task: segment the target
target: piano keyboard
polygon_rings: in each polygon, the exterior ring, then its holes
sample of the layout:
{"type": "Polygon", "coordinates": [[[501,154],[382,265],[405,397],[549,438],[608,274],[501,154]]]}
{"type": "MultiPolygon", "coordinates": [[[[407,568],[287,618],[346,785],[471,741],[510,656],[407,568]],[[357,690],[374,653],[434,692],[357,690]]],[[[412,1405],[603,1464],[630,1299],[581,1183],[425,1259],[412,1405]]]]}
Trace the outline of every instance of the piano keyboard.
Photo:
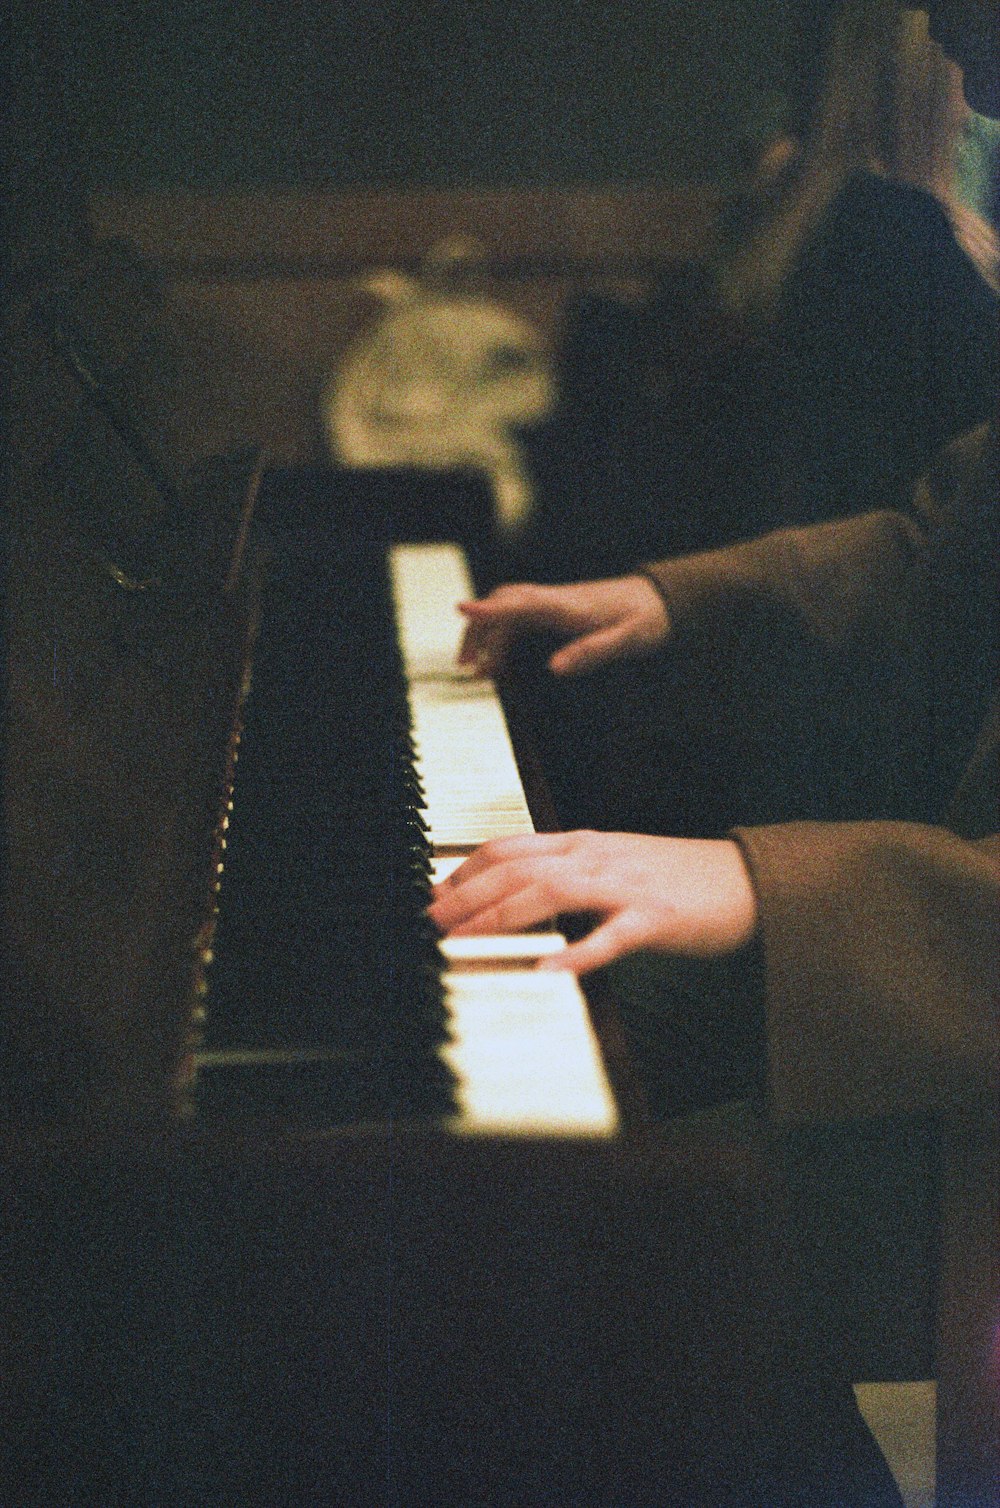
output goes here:
{"type": "Polygon", "coordinates": [[[493,683],[464,674],[455,663],[462,631],[455,605],[474,593],[462,553],[458,546],[443,544],[397,546],[390,552],[390,574],[400,649],[407,683],[416,755],[415,766],[425,788],[427,820],[435,853],[469,850],[490,839],[533,832],[533,828],[505,720],[493,683]]]}
{"type": "Polygon", "coordinates": [[[500,938],[436,940],[422,911],[430,886],[484,840],[533,830],[502,708],[492,683],[463,675],[455,665],[462,623],[454,605],[473,591],[461,551],[451,546],[398,546],[386,557],[363,540],[337,541],[335,557],[307,535],[280,544],[267,585],[233,796],[203,1039],[194,1052],[194,1111],[210,1115],[250,1114],[310,1128],[428,1116],[455,1134],[608,1136],[617,1129],[617,1112],[582,994],[573,976],[535,971],[535,959],[566,944],[555,931],[500,938]]]}
{"type": "MultiPolygon", "coordinates": [[[[616,1128],[616,1111],[582,994],[573,975],[535,972],[534,960],[566,946],[562,935],[552,931],[514,936],[445,939],[441,946],[449,967],[444,977],[453,1039],[443,1054],[456,1075],[461,1112],[453,1127],[462,1132],[609,1134],[616,1128]]],[[[492,681],[464,674],[456,665],[463,624],[455,605],[475,593],[460,548],[449,543],[394,546],[390,555],[390,572],[399,641],[413,721],[416,769],[424,788],[434,879],[445,878],[479,843],[534,831],[500,701],[492,681]]]]}

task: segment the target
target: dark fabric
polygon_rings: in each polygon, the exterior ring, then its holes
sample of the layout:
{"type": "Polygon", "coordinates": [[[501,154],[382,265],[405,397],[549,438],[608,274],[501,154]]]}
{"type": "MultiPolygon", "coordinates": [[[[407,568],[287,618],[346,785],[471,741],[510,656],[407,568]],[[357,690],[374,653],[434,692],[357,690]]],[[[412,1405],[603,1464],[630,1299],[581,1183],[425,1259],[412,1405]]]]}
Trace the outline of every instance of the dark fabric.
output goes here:
{"type": "Polygon", "coordinates": [[[957,243],[941,205],[921,189],[862,174],[841,191],[787,285],[773,337],[774,443],[781,489],[770,502],[762,497],[758,525],[773,527],[906,505],[910,487],[948,440],[992,416],[1000,369],[995,296],[957,243]]]}
{"type": "Polygon", "coordinates": [[[527,437],[539,495],[537,522],[516,563],[522,573],[563,580],[617,573],[649,558],[718,545],[787,524],[905,505],[909,489],[945,443],[991,416],[1000,370],[995,296],[956,242],[940,204],[922,190],[867,174],[851,179],[837,196],[786,284],[775,319],[751,337],[717,306],[709,275],[694,268],[676,269],[646,306],[585,294],[571,307],[564,341],[559,409],[547,425],[527,437]]]}
{"type": "Polygon", "coordinates": [[[754,1156],[660,1147],[644,1158],[610,1145],[434,1137],[413,1128],[313,1143],[314,1157],[261,1139],[157,1148],[7,1162],[0,1200],[0,1290],[7,1343],[0,1352],[6,1414],[0,1441],[0,1501],[21,1505],[202,1502],[484,1508],[896,1508],[901,1503],[847,1389],[832,1382],[797,1314],[780,1235],[780,1196],[754,1156]]]}
{"type": "MultiPolygon", "coordinates": [[[[674,269],[647,304],[634,305],[606,296],[582,294],[570,304],[566,317],[559,374],[559,403],[550,421],[523,436],[537,499],[531,525],[510,558],[508,575],[551,580],[575,580],[632,570],[640,560],[720,542],[751,530],[744,491],[737,492],[734,482],[752,460],[760,477],[770,476],[765,423],[769,395],[760,381],[760,351],[737,334],[716,304],[709,273],[695,267],[674,269]]],[[[763,480],[753,490],[770,490],[763,480]]]]}
{"type": "MultiPolygon", "coordinates": [[[[506,565],[508,579],[579,580],[627,572],[643,561],[719,546],[784,525],[908,506],[912,486],[944,443],[992,415],[1000,373],[995,296],[957,244],[939,203],[917,189],[865,174],[844,187],[791,276],[773,325],[748,339],[722,317],[704,272],[678,270],[648,305],[636,307],[590,296],[579,300],[567,329],[561,407],[548,425],[528,438],[539,494],[536,521],[506,565]]],[[[581,688],[535,674],[532,695],[566,825],[621,826],[660,831],[712,831],[736,821],[907,815],[921,781],[912,758],[897,760],[883,716],[885,682],[897,676],[895,661],[874,662],[867,679],[846,679],[838,662],[769,613],[740,624],[746,681],[781,721],[786,740],[749,785],[733,761],[723,768],[714,754],[691,755],[676,728],[673,708],[689,696],[690,675],[655,659],[607,669],[581,688]],[[845,754],[862,753],[845,780],[845,754]]]]}
{"type": "MultiPolygon", "coordinates": [[[[761,607],[781,612],[852,680],[873,672],[882,694],[883,728],[897,744],[903,821],[786,822],[740,829],[760,907],[771,1115],[784,1131],[804,1269],[855,1332],[868,1314],[891,1316],[897,1363],[929,1356],[937,1255],[933,1234],[939,1195],[935,1127],[963,1118],[986,1143],[978,1202],[945,1231],[953,1288],[980,1293],[994,1264],[999,1052],[996,1000],[1000,997],[1000,713],[996,693],[998,660],[996,555],[998,495],[997,433],[983,428],[953,445],[934,467],[907,514],[888,512],[778,533],[743,545],[653,567],[674,617],[676,655],[688,655],[700,641],[714,644],[724,682],[744,626],[761,607]],[[879,1297],[864,1307],[849,1304],[851,1261],[845,1243],[855,1220],[866,1233],[878,1227],[890,1263],[869,1273],[879,1297]],[[898,1259],[909,1242],[915,1279],[902,1286],[898,1259]],[[719,637],[721,622],[738,625],[731,641],[719,637]],[[882,1219],[886,1206],[898,1212],[887,1228],[882,1219]]],[[[950,1338],[944,1375],[965,1401],[951,1417],[981,1470],[996,1442],[996,1381],[988,1375],[995,1295],[963,1315],[961,1338],[950,1338]]],[[[752,748],[745,725],[762,726],[751,688],[737,677],[744,703],[713,700],[705,715],[717,739],[752,748]]]]}

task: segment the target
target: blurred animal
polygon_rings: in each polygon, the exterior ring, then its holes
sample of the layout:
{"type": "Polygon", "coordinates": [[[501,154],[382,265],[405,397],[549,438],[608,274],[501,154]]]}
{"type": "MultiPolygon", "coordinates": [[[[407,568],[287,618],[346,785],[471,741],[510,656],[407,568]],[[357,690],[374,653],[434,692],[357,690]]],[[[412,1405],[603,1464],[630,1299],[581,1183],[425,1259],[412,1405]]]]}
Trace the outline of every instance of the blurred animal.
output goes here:
{"type": "Polygon", "coordinates": [[[348,353],[323,398],[324,419],[333,453],[347,464],[363,466],[404,465],[433,468],[475,468],[491,479],[500,527],[515,533],[531,511],[531,484],[515,429],[537,423],[552,409],[554,386],[550,368],[538,334],[527,322],[468,286],[482,251],[473,243],[455,238],[432,248],[419,278],[388,270],[373,275],[363,286],[382,301],[382,315],[348,353]]]}

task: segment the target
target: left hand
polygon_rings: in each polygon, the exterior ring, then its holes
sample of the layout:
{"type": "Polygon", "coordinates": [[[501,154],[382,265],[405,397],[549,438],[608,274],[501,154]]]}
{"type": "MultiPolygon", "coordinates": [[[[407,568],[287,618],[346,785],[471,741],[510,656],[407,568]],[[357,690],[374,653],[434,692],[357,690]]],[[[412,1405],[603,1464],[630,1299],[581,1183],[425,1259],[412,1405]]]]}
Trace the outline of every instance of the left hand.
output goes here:
{"type": "Polygon", "coordinates": [[[591,832],[511,837],[486,844],[437,887],[428,915],[441,930],[456,936],[516,932],[571,912],[595,915],[599,924],[586,938],[543,960],[538,967],[584,972],[605,965],[630,952],[648,949],[703,958],[733,952],[749,941],[757,927],[757,899],[739,846],[731,840],[706,840],[591,832]]]}

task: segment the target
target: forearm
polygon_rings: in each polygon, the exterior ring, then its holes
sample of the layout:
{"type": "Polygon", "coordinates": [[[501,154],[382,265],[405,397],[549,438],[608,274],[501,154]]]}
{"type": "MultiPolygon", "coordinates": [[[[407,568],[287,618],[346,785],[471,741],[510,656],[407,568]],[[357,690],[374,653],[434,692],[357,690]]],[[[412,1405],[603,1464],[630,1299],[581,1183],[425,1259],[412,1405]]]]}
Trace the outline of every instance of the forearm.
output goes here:
{"type": "Polygon", "coordinates": [[[737,625],[745,619],[777,614],[796,623],[801,632],[839,651],[855,640],[870,642],[898,619],[900,609],[919,602],[925,563],[925,530],[915,518],[891,510],[804,528],[779,530],[758,539],[720,549],[647,564],[642,571],[663,595],[670,620],[672,642],[676,645],[717,632],[720,622],[737,625]]]}

